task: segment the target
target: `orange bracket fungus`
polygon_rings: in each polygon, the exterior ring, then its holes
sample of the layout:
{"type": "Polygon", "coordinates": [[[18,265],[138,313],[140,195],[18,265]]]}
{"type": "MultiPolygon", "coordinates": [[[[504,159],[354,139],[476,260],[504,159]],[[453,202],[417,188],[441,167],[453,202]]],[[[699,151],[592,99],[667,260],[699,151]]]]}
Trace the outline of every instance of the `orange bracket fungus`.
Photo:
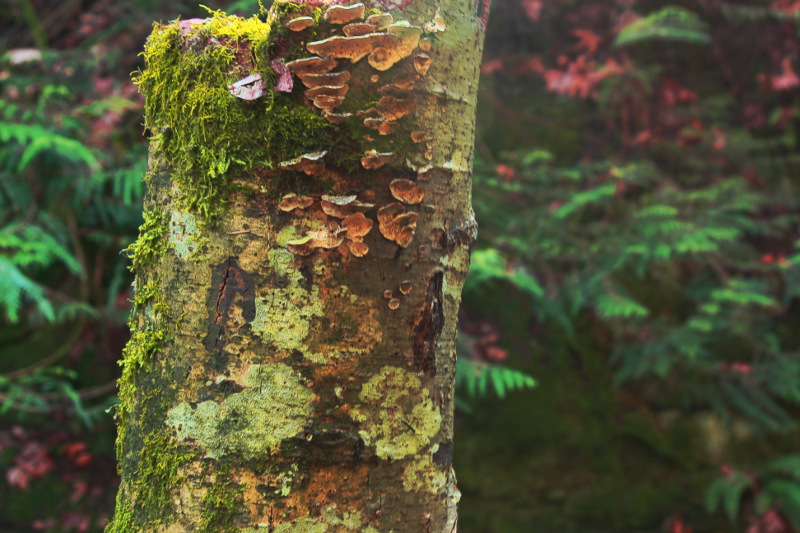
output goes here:
{"type": "Polygon", "coordinates": [[[313,198],[303,196],[299,196],[293,193],[289,193],[283,197],[281,201],[278,205],[278,207],[281,211],[288,212],[297,209],[303,210],[312,205],[314,201],[313,198]]]}
{"type": "Polygon", "coordinates": [[[314,25],[314,19],[309,16],[303,16],[292,19],[286,23],[286,26],[289,30],[297,32],[302,31],[311,26],[314,25]]]}
{"type": "Polygon", "coordinates": [[[309,175],[315,176],[321,174],[325,169],[325,165],[322,159],[327,152],[325,151],[306,154],[292,160],[280,163],[279,167],[286,170],[292,170],[301,171],[309,175]]]}
{"type": "Polygon", "coordinates": [[[379,231],[385,238],[405,248],[410,244],[413,239],[417,223],[419,217],[417,213],[411,212],[405,212],[405,208],[402,204],[396,203],[392,203],[378,210],[377,216],[379,223],[379,231]]]}
{"type": "Polygon", "coordinates": [[[374,150],[369,150],[364,153],[364,157],[361,158],[361,163],[364,168],[370,170],[377,169],[390,162],[394,157],[394,152],[379,153],[374,150]]]}
{"type": "Polygon", "coordinates": [[[405,179],[395,179],[390,184],[390,190],[394,198],[407,204],[420,204],[424,196],[424,190],[413,181],[405,179]]]}
{"type": "Polygon", "coordinates": [[[345,24],[354,20],[359,20],[363,19],[365,12],[365,5],[362,3],[354,3],[356,4],[344,5],[334,5],[328,8],[324,14],[323,18],[328,22],[332,24],[345,24]]]}

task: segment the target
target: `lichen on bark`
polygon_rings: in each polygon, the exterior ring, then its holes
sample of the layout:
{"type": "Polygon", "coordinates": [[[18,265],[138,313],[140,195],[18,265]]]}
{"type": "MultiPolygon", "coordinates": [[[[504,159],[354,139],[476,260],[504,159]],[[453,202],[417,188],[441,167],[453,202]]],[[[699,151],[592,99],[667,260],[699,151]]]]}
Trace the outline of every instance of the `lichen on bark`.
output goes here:
{"type": "Polygon", "coordinates": [[[145,49],[146,68],[135,79],[145,96],[146,124],[152,134],[145,220],[138,242],[130,247],[138,284],[120,388],[118,455],[122,477],[116,515],[108,531],[261,531],[323,533],[452,532],[458,495],[451,469],[455,315],[475,228],[468,209],[473,115],[482,29],[466,3],[407,1],[389,8],[352,4],[325,7],[276,1],[265,21],[210,12],[207,18],[156,25],[145,49]]]}

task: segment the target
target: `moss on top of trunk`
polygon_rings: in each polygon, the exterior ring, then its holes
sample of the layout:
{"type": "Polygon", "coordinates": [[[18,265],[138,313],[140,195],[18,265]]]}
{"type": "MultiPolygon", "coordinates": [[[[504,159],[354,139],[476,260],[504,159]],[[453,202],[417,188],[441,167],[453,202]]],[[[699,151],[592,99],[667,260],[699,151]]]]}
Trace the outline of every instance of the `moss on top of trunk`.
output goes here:
{"type": "Polygon", "coordinates": [[[182,191],[182,204],[197,213],[204,222],[213,222],[222,214],[234,178],[254,168],[272,168],[277,162],[292,159],[319,146],[332,125],[289,93],[272,90],[278,80],[270,61],[270,52],[283,28],[274,22],[264,22],[255,17],[246,19],[216,11],[211,17],[156,25],[144,49],[146,68],[135,75],[135,82],[145,97],[145,125],[159,142],[160,148],[173,168],[175,178],[182,191]],[[260,74],[265,88],[262,96],[253,100],[245,100],[232,95],[228,86],[252,74],[260,74]]]}

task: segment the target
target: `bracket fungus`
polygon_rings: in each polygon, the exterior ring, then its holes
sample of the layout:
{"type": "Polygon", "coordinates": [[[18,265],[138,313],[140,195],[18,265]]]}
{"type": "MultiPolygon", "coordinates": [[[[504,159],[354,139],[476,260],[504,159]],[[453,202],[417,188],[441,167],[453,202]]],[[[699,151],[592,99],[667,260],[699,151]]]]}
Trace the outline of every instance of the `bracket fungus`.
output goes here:
{"type": "Polygon", "coordinates": [[[302,31],[315,24],[313,17],[307,16],[300,16],[302,17],[297,17],[290,20],[285,25],[289,30],[297,32],[302,31]]]}
{"type": "Polygon", "coordinates": [[[375,13],[377,14],[372,14],[367,17],[366,22],[371,25],[374,26],[377,31],[386,30],[393,22],[393,16],[389,13],[375,13]]]}
{"type": "Polygon", "coordinates": [[[305,74],[299,75],[302,83],[308,88],[312,88],[320,86],[340,86],[346,84],[350,79],[351,75],[349,71],[343,71],[339,72],[334,72],[311,74],[305,74]]]}
{"type": "Polygon", "coordinates": [[[419,53],[414,59],[414,68],[421,76],[425,76],[430,68],[431,64],[431,59],[429,55],[424,53],[419,53]]]}
{"type": "Polygon", "coordinates": [[[362,3],[354,3],[356,4],[344,5],[333,5],[327,9],[323,16],[324,20],[332,24],[345,24],[354,20],[359,20],[363,19],[365,12],[365,5],[362,3]]]}
{"type": "Polygon", "coordinates": [[[304,256],[310,255],[316,248],[331,249],[338,248],[344,241],[343,230],[338,225],[334,224],[329,227],[325,227],[308,231],[305,236],[297,239],[287,241],[287,248],[294,254],[304,256]]]}
{"type": "Polygon", "coordinates": [[[278,205],[278,207],[281,211],[288,212],[298,209],[302,210],[307,208],[313,204],[314,200],[313,198],[305,196],[299,196],[293,193],[289,193],[283,197],[281,201],[278,205]]]}
{"type": "Polygon", "coordinates": [[[324,172],[325,168],[324,160],[321,159],[326,155],[327,151],[322,151],[302,155],[297,158],[288,161],[282,162],[279,165],[280,169],[301,171],[307,174],[307,175],[316,176],[324,172]]]}
{"type": "Polygon", "coordinates": [[[405,249],[410,244],[413,239],[416,229],[417,222],[419,218],[418,214],[413,212],[405,212],[405,208],[402,204],[396,203],[392,203],[380,209],[377,214],[380,233],[387,239],[394,242],[405,249]]]}
{"type": "Polygon", "coordinates": [[[392,96],[384,96],[380,98],[377,107],[378,111],[382,116],[388,120],[393,121],[397,120],[411,113],[415,110],[415,105],[413,101],[405,99],[396,98],[392,96]]]}
{"type": "Polygon", "coordinates": [[[390,162],[395,157],[393,152],[380,153],[374,150],[369,150],[364,153],[364,157],[361,158],[362,167],[368,170],[374,170],[379,168],[390,162]]]}
{"type": "Polygon", "coordinates": [[[382,135],[387,135],[393,132],[397,129],[398,124],[395,122],[387,120],[383,118],[369,117],[364,120],[364,125],[369,128],[378,131],[382,135]]]}
{"type": "Polygon", "coordinates": [[[373,226],[373,221],[369,219],[362,213],[358,212],[348,216],[341,222],[341,227],[345,229],[347,233],[347,237],[352,240],[358,242],[362,241],[365,236],[370,232],[373,226]]]}
{"type": "Polygon", "coordinates": [[[346,85],[332,86],[322,85],[305,90],[305,96],[314,101],[318,96],[345,97],[349,87],[346,85]]]}
{"type": "Polygon", "coordinates": [[[312,56],[311,57],[294,60],[286,64],[294,74],[302,78],[303,74],[312,74],[325,73],[329,72],[335,68],[337,64],[336,60],[332,57],[328,56],[323,57],[312,56]]]}
{"type": "Polygon", "coordinates": [[[411,281],[409,280],[404,280],[400,282],[399,287],[399,291],[404,295],[408,295],[412,291],[413,285],[411,281]]]}
{"type": "Polygon", "coordinates": [[[355,213],[360,213],[374,207],[372,203],[363,203],[357,200],[355,195],[347,196],[331,196],[323,195],[321,199],[321,207],[323,212],[327,215],[335,218],[339,218],[343,219],[355,213]]]}
{"type": "Polygon", "coordinates": [[[353,36],[364,35],[374,32],[376,28],[371,24],[364,22],[357,22],[348,24],[343,27],[342,30],[345,35],[349,37],[353,36]]]}
{"type": "Polygon", "coordinates": [[[396,199],[407,204],[418,204],[422,202],[425,193],[424,189],[411,180],[403,179],[395,179],[389,185],[392,196],[396,199]]]}

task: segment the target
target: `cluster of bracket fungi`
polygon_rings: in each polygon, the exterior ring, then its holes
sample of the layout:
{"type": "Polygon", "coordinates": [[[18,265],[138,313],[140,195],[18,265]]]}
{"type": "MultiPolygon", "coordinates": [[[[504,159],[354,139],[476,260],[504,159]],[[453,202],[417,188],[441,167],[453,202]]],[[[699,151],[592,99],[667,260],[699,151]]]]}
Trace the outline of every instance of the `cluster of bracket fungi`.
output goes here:
{"type": "MultiPolygon", "coordinates": [[[[304,97],[331,123],[339,126],[348,120],[363,120],[363,125],[381,135],[390,135],[398,131],[401,119],[415,112],[415,105],[410,96],[416,82],[426,75],[431,65],[429,38],[423,37],[423,28],[414,26],[405,21],[395,21],[390,13],[367,14],[363,3],[329,6],[322,18],[341,33],[321,40],[307,43],[304,48],[313,55],[285,63],[289,70],[305,87],[304,97]],[[352,72],[345,69],[337,70],[339,59],[356,63],[365,58],[374,71],[368,80],[377,84],[382,72],[407,59],[411,66],[403,69],[408,75],[393,77],[393,81],[377,88],[380,97],[376,106],[352,114],[336,111],[345,101],[352,72]]],[[[305,212],[318,222],[320,226],[305,232],[304,236],[288,241],[287,247],[295,255],[308,256],[316,249],[341,249],[357,257],[364,257],[370,249],[363,239],[371,230],[374,224],[364,213],[374,208],[374,192],[365,190],[360,201],[357,195],[312,197],[286,193],[277,207],[284,212],[305,212]]],[[[394,179],[389,184],[389,192],[396,201],[377,209],[378,230],[383,237],[405,248],[413,241],[419,215],[406,207],[422,203],[425,190],[410,179],[394,179]]],[[[313,177],[322,176],[326,171],[324,151],[303,155],[293,160],[280,163],[280,169],[302,172],[313,177]]],[[[365,150],[360,165],[366,170],[377,170],[395,160],[395,153],[365,150]]],[[[293,32],[302,32],[315,25],[313,16],[294,16],[283,24],[293,32]]],[[[433,144],[425,131],[414,131],[410,134],[413,144],[423,144],[425,161],[431,161],[433,144]]],[[[445,29],[439,17],[424,28],[429,34],[445,29]]],[[[395,310],[399,304],[398,298],[391,298],[389,306],[395,310]]],[[[366,141],[375,141],[367,135],[366,141]]]]}

